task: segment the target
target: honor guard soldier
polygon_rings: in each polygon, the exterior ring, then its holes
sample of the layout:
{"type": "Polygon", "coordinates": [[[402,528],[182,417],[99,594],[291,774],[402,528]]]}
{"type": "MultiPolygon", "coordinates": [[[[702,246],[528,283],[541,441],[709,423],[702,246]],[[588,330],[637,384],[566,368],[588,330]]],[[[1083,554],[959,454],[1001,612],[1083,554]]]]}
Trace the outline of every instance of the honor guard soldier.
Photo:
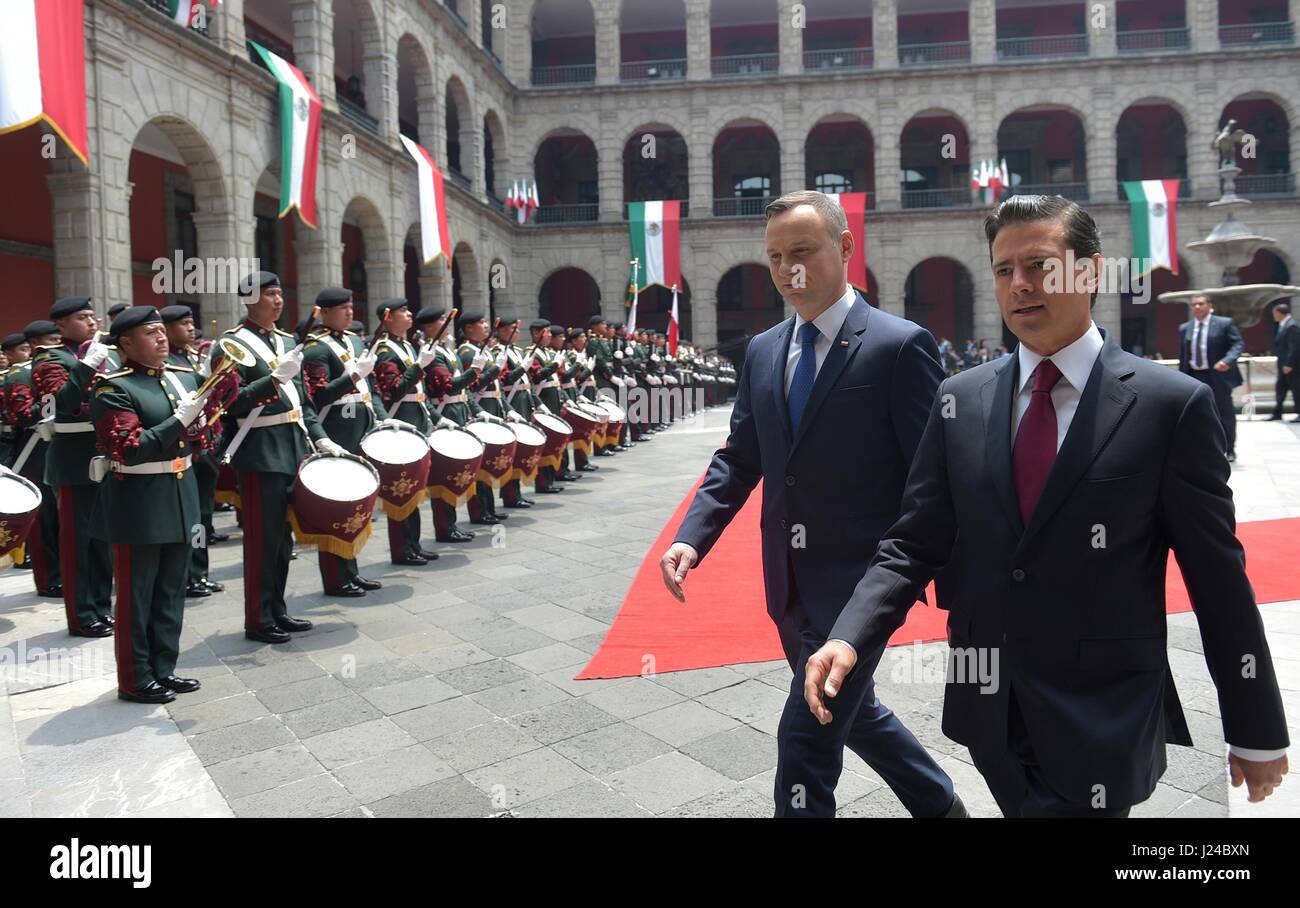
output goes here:
{"type": "MultiPolygon", "coordinates": [[[[342,450],[327,439],[301,381],[302,350],[293,346],[293,336],[275,327],[284,305],[279,277],[269,272],[257,272],[242,279],[239,290],[247,315],[240,325],[224,333],[219,343],[235,343],[243,352],[242,362],[235,366],[241,380],[238,394],[226,411],[224,430],[227,441],[224,455],[236,472],[242,513],[245,622],[245,637],[272,644],[289,642],[289,632],[310,630],[311,622],[288,616],[284,598],[292,541],[288,520],[289,494],[302,460],[310,453],[313,440],[323,449],[342,450]]],[[[212,370],[218,370],[226,356],[219,347],[212,356],[212,370]]]]}
{"type": "MultiPolygon", "coordinates": [[[[432,344],[425,345],[418,354],[407,338],[414,320],[407,301],[401,298],[384,301],[377,309],[379,325],[375,347],[376,359],[372,382],[390,416],[410,425],[427,438],[434,426],[426,404],[423,379],[425,369],[432,365],[437,353],[432,344]]],[[[438,558],[438,554],[421,546],[421,520],[418,507],[402,522],[389,518],[387,522],[391,561],[394,565],[423,566],[438,558]]]]}
{"type": "MultiPolygon", "coordinates": [[[[566,376],[569,380],[564,385],[573,401],[594,399],[594,380],[590,361],[586,353],[587,335],[581,328],[573,328],[568,333],[566,342],[565,355],[571,367],[566,376]],[[590,388],[590,397],[586,392],[590,388]]],[[[575,470],[582,472],[593,472],[599,469],[596,465],[589,462],[589,454],[576,446],[573,450],[575,470]]]]}
{"type": "Polygon", "coordinates": [[[11,467],[17,457],[16,442],[17,431],[7,403],[9,379],[11,374],[18,374],[20,365],[29,359],[30,348],[23,333],[19,332],[4,337],[0,342],[0,465],[11,467]]]}
{"type": "Polygon", "coordinates": [[[33,356],[32,381],[41,406],[43,430],[53,432],[46,455],[45,484],[55,489],[59,511],[61,569],[67,627],[73,636],[104,637],[111,635],[113,620],[111,613],[112,565],[108,544],[91,536],[91,519],[98,487],[89,476],[90,461],[96,456],[95,432],[89,417],[90,391],[111,351],[96,339],[97,325],[89,297],[75,297],[58,300],[49,313],[61,336],[61,344],[40,347],[33,356]],[[79,360],[76,351],[84,345],[85,353],[79,360]]]}
{"type": "MultiPolygon", "coordinates": [[[[193,468],[198,489],[199,508],[203,532],[193,542],[186,597],[205,597],[224,590],[224,586],[209,579],[209,546],[214,540],[213,516],[220,463],[216,452],[221,438],[220,422],[204,428],[201,449],[190,452],[194,462],[193,468]]],[[[189,390],[197,391],[207,367],[204,358],[194,345],[195,328],[192,310],[188,305],[165,306],[159,313],[168,339],[168,364],[177,367],[177,374],[189,390]]]]}
{"type": "MultiPolygon", "coordinates": [[[[500,420],[503,416],[500,385],[498,381],[505,359],[502,353],[489,353],[488,349],[491,333],[484,316],[480,314],[469,314],[462,319],[463,341],[457,350],[462,369],[476,373],[476,378],[470,386],[477,415],[485,414],[500,420]]],[[[490,484],[479,480],[476,495],[468,500],[467,509],[472,524],[493,525],[507,520],[509,515],[497,515],[494,502],[494,490],[490,484]]]]}
{"type": "Polygon", "coordinates": [[[62,577],[59,550],[59,518],[56,491],[45,482],[45,461],[49,443],[44,433],[50,428],[41,429],[42,405],[33,383],[31,354],[43,346],[56,346],[59,342],[59,334],[53,322],[39,319],[26,326],[22,334],[28,343],[25,355],[20,346],[10,353],[19,362],[11,368],[5,383],[5,396],[9,419],[15,430],[15,453],[11,469],[39,486],[42,498],[37,520],[33,524],[26,543],[27,554],[30,558],[37,595],[49,598],[63,599],[62,577]]]}
{"type": "Polygon", "coordinates": [[[202,417],[206,402],[196,397],[193,383],[181,382],[180,373],[193,377],[189,367],[167,364],[167,337],[159,311],[153,306],[135,306],[117,315],[110,334],[123,358],[123,369],[104,375],[91,393],[90,414],[98,443],[105,456],[96,458],[93,472],[100,484],[95,501],[93,531],[97,539],[111,545],[116,589],[115,650],[119,699],[145,703],[164,703],[201,687],[197,680],[175,676],[192,542],[200,523],[198,487],[192,466],[196,443],[186,432],[202,417]]]}
{"type": "MultiPolygon", "coordinates": [[[[498,361],[504,356],[499,384],[502,390],[501,407],[503,416],[507,421],[526,423],[532,411],[532,389],[522,349],[514,345],[521,323],[518,319],[511,322],[502,322],[497,326],[498,361]]],[[[522,479],[514,478],[501,485],[501,496],[503,504],[510,508],[531,508],[535,502],[522,495],[522,479]]]]}
{"type": "MultiPolygon", "coordinates": [[[[544,318],[531,321],[529,328],[532,342],[522,355],[528,374],[531,393],[528,399],[528,412],[524,413],[522,401],[516,406],[520,413],[530,420],[533,412],[539,410],[558,416],[560,382],[555,374],[560,364],[555,361],[549,346],[550,322],[544,318]],[[552,399],[549,404],[543,398],[543,394],[552,399]]],[[[556,468],[550,465],[539,466],[536,488],[537,493],[555,494],[563,491],[565,487],[558,483],[556,468]]]]}
{"type": "MultiPolygon", "coordinates": [[[[577,369],[570,363],[565,344],[569,333],[564,326],[552,325],[549,329],[550,352],[551,360],[557,367],[554,388],[544,388],[540,396],[544,403],[563,419],[562,407],[565,401],[572,400],[576,393],[576,379],[577,369]]],[[[558,478],[566,483],[582,479],[582,474],[574,472],[570,467],[570,450],[567,446],[563,452],[561,468],[558,478]]]]}
{"type": "MultiPolygon", "coordinates": [[[[442,426],[464,426],[479,410],[469,397],[468,389],[478,377],[474,370],[462,370],[446,311],[440,308],[424,307],[416,314],[415,324],[424,333],[426,350],[432,347],[436,358],[424,371],[424,377],[428,409],[435,428],[442,426]]],[[[456,508],[435,496],[429,496],[434,519],[436,540],[445,543],[466,543],[474,538],[474,532],[462,530],[456,525],[456,508]]]]}
{"type": "MultiPolygon", "coordinates": [[[[319,293],[315,303],[320,312],[321,329],[310,335],[304,347],[303,373],[306,390],[317,411],[317,419],[329,439],[345,452],[360,455],[360,439],[378,423],[389,418],[383,403],[371,393],[369,378],[377,360],[366,349],[361,338],[349,328],[353,322],[353,299],[351,291],[343,288],[327,288],[319,293]]],[[[382,587],[381,582],[360,576],[355,558],[345,558],[320,549],[317,555],[325,594],[340,597],[357,597],[382,587]]]]}

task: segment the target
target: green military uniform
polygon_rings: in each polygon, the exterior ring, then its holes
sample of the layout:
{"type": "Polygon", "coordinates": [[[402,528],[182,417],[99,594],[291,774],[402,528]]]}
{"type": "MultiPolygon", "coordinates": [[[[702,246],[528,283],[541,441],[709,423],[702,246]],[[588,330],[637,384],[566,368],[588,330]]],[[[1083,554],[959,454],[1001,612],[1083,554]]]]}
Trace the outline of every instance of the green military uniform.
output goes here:
{"type": "MultiPolygon", "coordinates": [[[[504,418],[504,408],[499,380],[501,369],[493,360],[496,354],[465,341],[459,347],[457,353],[462,369],[476,376],[469,386],[476,411],[500,418],[504,418]],[[489,363],[481,369],[475,369],[472,365],[474,359],[480,352],[489,357],[489,363]]],[[[476,494],[466,505],[472,524],[493,524],[506,519],[495,512],[494,491],[489,483],[478,481],[476,494]]],[[[466,317],[465,323],[476,321],[476,317],[466,317]]]]}
{"type": "MultiPolygon", "coordinates": [[[[459,357],[449,345],[449,338],[445,335],[434,345],[434,359],[424,371],[424,381],[427,411],[435,427],[443,418],[461,427],[480,411],[469,396],[468,389],[477,377],[477,372],[462,370],[459,357]]],[[[456,521],[456,508],[435,495],[430,495],[430,504],[435,526],[435,539],[445,543],[464,543],[474,539],[474,533],[458,528],[456,521]]],[[[443,323],[445,310],[425,306],[416,316],[415,324],[426,331],[427,343],[433,342],[427,331],[428,326],[443,323]]]]}
{"type": "MultiPolygon", "coordinates": [[[[101,373],[85,361],[78,359],[72,343],[39,347],[32,359],[32,381],[45,414],[53,407],[53,433],[45,458],[45,484],[55,490],[59,512],[61,570],[67,627],[72,635],[100,637],[111,635],[112,560],[108,545],[91,534],[91,520],[99,487],[89,476],[90,461],[97,455],[95,432],[89,416],[89,394],[101,373]]],[[[91,307],[88,298],[60,299],[50,313],[53,321],[91,307]]]]}
{"type": "MultiPolygon", "coordinates": [[[[59,517],[56,491],[45,482],[45,460],[49,444],[36,429],[42,417],[40,397],[36,392],[32,380],[32,362],[28,360],[10,369],[4,383],[5,404],[15,433],[12,469],[40,487],[42,499],[38,516],[28,537],[26,549],[30,557],[36,591],[40,595],[53,598],[63,598],[61,563],[59,555],[59,517]]],[[[56,331],[51,322],[33,322],[23,334],[29,339],[56,331]]]]}
{"type": "MultiPolygon", "coordinates": [[[[208,583],[210,538],[214,533],[212,520],[219,469],[219,461],[215,452],[220,434],[220,425],[206,431],[208,441],[201,449],[193,452],[193,469],[198,490],[200,522],[204,530],[194,541],[191,551],[187,587],[207,587],[208,583]]],[[[202,357],[190,347],[183,351],[169,351],[168,363],[187,389],[196,393],[201,384],[199,373],[202,366],[202,357]]]]}
{"type": "MultiPolygon", "coordinates": [[[[169,364],[154,369],[130,361],[122,370],[106,374],[93,391],[89,412],[110,467],[93,505],[92,532],[96,539],[111,545],[117,591],[115,641],[119,697],[157,702],[173,699],[172,690],[197,690],[198,682],[176,678],[174,672],[179,651],[191,542],[201,524],[197,483],[193,468],[194,445],[185,438],[185,427],[174,413],[185,392],[196,388],[190,370],[169,364]]],[[[113,326],[127,330],[148,323],[146,314],[136,315],[135,309],[150,309],[154,323],[161,324],[154,307],[136,307],[119,316],[113,326]]]]}
{"type": "MultiPolygon", "coordinates": [[[[534,343],[519,352],[519,360],[528,378],[527,396],[521,390],[509,399],[512,406],[527,420],[532,421],[534,413],[544,406],[558,417],[558,398],[559,382],[555,375],[558,365],[554,360],[548,347],[534,343]],[[554,408],[543,400],[543,392],[553,398],[554,408]]],[[[559,493],[564,488],[556,483],[556,467],[550,464],[539,465],[535,486],[538,493],[559,493]]],[[[542,332],[543,338],[549,337],[550,322],[540,318],[531,323],[530,332],[542,332]]]]}
{"type": "MultiPolygon", "coordinates": [[[[334,331],[325,328],[309,336],[304,348],[303,372],[305,384],[327,437],[350,453],[360,455],[360,439],[379,422],[389,417],[379,397],[372,394],[368,375],[354,381],[356,362],[368,356],[362,338],[350,331],[334,331]]],[[[360,577],[355,558],[344,558],[318,549],[318,560],[323,586],[327,593],[349,595],[349,588],[364,590],[362,586],[377,583],[360,577]]],[[[326,306],[333,298],[329,289],[318,296],[317,306],[326,306]]],[[[349,301],[351,297],[350,291],[343,291],[349,301]]]]}
{"type": "MultiPolygon", "coordinates": [[[[237,397],[226,411],[223,428],[226,456],[237,475],[243,524],[245,631],[250,638],[285,643],[287,635],[274,632],[290,623],[284,598],[292,541],[287,515],[290,490],[301,462],[311,451],[311,441],[328,437],[318,421],[315,408],[305,389],[300,372],[281,384],[272,373],[294,346],[294,336],[275,328],[268,330],[248,319],[222,335],[240,345],[255,360],[251,366],[236,365],[241,384],[237,397]],[[244,425],[250,426],[242,438],[238,437],[244,425]]],[[[279,286],[278,278],[265,272],[251,279],[255,290],[279,286]]],[[[216,368],[223,356],[215,350],[212,367],[216,368]]]]}
{"type": "MultiPolygon", "coordinates": [[[[502,414],[509,419],[516,419],[528,422],[535,406],[535,399],[523,349],[513,344],[503,343],[496,348],[506,358],[499,383],[502,390],[502,414]]],[[[506,507],[529,508],[535,503],[522,495],[521,478],[513,478],[501,487],[501,498],[506,507]]]]}

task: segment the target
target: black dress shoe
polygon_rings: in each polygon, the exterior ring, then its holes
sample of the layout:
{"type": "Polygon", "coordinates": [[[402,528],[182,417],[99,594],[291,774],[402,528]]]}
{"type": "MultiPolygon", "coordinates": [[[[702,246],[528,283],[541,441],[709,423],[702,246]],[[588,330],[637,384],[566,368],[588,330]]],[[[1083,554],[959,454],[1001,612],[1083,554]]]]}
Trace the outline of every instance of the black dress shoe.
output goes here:
{"type": "Polygon", "coordinates": [[[469,523],[477,525],[494,525],[503,522],[494,515],[484,515],[478,520],[471,519],[469,523]]]}
{"type": "Polygon", "coordinates": [[[392,559],[391,563],[396,566],[423,566],[429,563],[428,559],[414,555],[408,555],[396,559],[392,559]]]}
{"type": "Polygon", "coordinates": [[[38,588],[36,591],[39,596],[43,597],[60,599],[64,596],[62,586],[53,586],[46,588],[38,588]]]}
{"type": "Polygon", "coordinates": [[[116,622],[115,617],[111,614],[104,616],[101,620],[110,627],[115,627],[116,622]]]}
{"type": "Polygon", "coordinates": [[[560,474],[559,479],[565,482],[577,481],[583,478],[581,475],[572,471],[565,471],[564,473],[560,474]]]}
{"type": "Polygon", "coordinates": [[[556,494],[564,491],[563,486],[555,485],[554,485],[543,488],[537,489],[536,492],[542,494],[556,494]]]}
{"type": "Polygon", "coordinates": [[[207,587],[210,592],[216,593],[225,592],[225,586],[219,582],[213,581],[207,578],[203,578],[202,583],[207,587]]]}
{"type": "Polygon", "coordinates": [[[465,543],[473,540],[476,537],[474,533],[457,529],[447,536],[443,537],[435,537],[437,542],[448,543],[465,543]]]}
{"type": "Polygon", "coordinates": [[[118,690],[118,699],[127,701],[150,704],[158,704],[172,702],[176,696],[174,692],[155,681],[132,690],[118,690]]]}
{"type": "Polygon", "coordinates": [[[1279,414],[1276,414],[1269,417],[1267,421],[1281,421],[1283,417],[1279,414]]]}
{"type": "Polygon", "coordinates": [[[95,621],[84,625],[78,630],[71,630],[70,634],[74,636],[93,638],[101,638],[111,636],[114,634],[113,627],[102,621],[95,621]]]}
{"type": "Polygon", "coordinates": [[[969,818],[969,814],[962,801],[958,795],[954,793],[953,803],[944,815],[944,818],[969,818]]]}
{"type": "Polygon", "coordinates": [[[609,449],[603,448],[595,452],[595,456],[600,456],[604,457],[613,456],[613,452],[609,449]]]}
{"type": "Polygon", "coordinates": [[[615,452],[625,452],[629,450],[629,446],[622,445],[618,445],[611,449],[615,452]]]}
{"type": "Polygon", "coordinates": [[[252,640],[272,644],[279,644],[288,643],[291,639],[289,634],[275,626],[245,630],[245,638],[252,640]]]}
{"type": "Polygon", "coordinates": [[[514,502],[503,505],[508,508],[519,509],[527,509],[532,507],[534,503],[530,500],[521,498],[514,502]]]}
{"type": "Polygon", "coordinates": [[[525,497],[521,497],[518,501],[526,507],[530,507],[535,505],[537,503],[533,500],[525,497]]]}
{"type": "Polygon", "coordinates": [[[358,575],[353,582],[355,585],[365,591],[372,591],[381,589],[383,584],[379,581],[371,580],[358,575]]]}
{"type": "Polygon", "coordinates": [[[298,552],[296,547],[292,548],[289,556],[290,560],[297,560],[298,556],[298,552]]]}
{"type": "Polygon", "coordinates": [[[418,551],[419,556],[423,558],[427,561],[434,561],[439,559],[439,553],[430,550],[426,550],[421,547],[418,551]]]}
{"type": "Polygon", "coordinates": [[[287,632],[303,632],[312,629],[313,625],[309,620],[296,618],[286,615],[275,619],[276,625],[280,630],[287,632]]]}
{"type": "Polygon", "coordinates": [[[201,686],[200,681],[196,679],[179,677],[174,674],[166,677],[157,679],[157,684],[171,691],[178,693],[186,693],[198,690],[201,686]]]}
{"type": "Polygon", "coordinates": [[[594,472],[599,470],[599,467],[591,463],[587,463],[577,468],[580,472],[594,472]]]}
{"type": "Polygon", "coordinates": [[[1231,463],[1236,461],[1236,457],[1235,452],[1227,452],[1226,457],[1227,461],[1231,463]]]}
{"type": "Polygon", "coordinates": [[[198,581],[187,583],[185,594],[185,598],[206,597],[211,596],[211,592],[206,585],[198,581]]]}
{"type": "Polygon", "coordinates": [[[228,502],[219,502],[214,505],[214,512],[228,512],[234,510],[233,505],[228,502]]]}
{"type": "Polygon", "coordinates": [[[324,590],[325,595],[333,597],[352,598],[360,597],[365,595],[365,590],[352,583],[346,583],[341,586],[336,588],[324,590]]]}

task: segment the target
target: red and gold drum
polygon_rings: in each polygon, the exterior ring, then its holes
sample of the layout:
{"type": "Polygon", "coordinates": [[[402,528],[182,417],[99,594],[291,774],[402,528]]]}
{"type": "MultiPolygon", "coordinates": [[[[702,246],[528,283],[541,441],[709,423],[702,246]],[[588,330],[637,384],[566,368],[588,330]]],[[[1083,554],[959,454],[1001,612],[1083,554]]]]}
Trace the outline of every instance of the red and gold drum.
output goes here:
{"type": "Polygon", "coordinates": [[[610,398],[598,396],[593,405],[604,411],[608,417],[603,444],[607,446],[613,446],[620,443],[623,427],[626,421],[626,413],[619,405],[610,398]]]}
{"type": "Polygon", "coordinates": [[[318,452],[307,457],[299,467],[290,498],[289,521],[300,544],[317,546],[323,551],[345,558],[355,558],[368,539],[372,528],[372,514],[380,489],[380,477],[375,468],[364,458],[349,454],[339,456],[318,452]]]}
{"type": "Polygon", "coordinates": [[[546,432],[530,424],[512,422],[508,426],[515,436],[516,445],[512,469],[512,478],[531,483],[535,482],[542,453],[547,443],[546,432]]]}
{"type": "Polygon", "coordinates": [[[417,509],[426,496],[432,453],[426,437],[412,426],[392,425],[379,425],[369,431],[359,442],[361,454],[376,468],[381,480],[380,495],[383,509],[390,520],[404,520],[417,509]]]}
{"type": "Polygon", "coordinates": [[[515,435],[506,425],[483,422],[470,422],[464,427],[482,443],[485,450],[477,479],[497,489],[512,478],[516,445],[515,435]]]}
{"type": "Polygon", "coordinates": [[[484,446],[474,435],[461,429],[444,428],[434,430],[426,442],[432,454],[428,480],[428,494],[454,508],[467,500],[473,493],[485,451],[484,446]]]}
{"type": "Polygon", "coordinates": [[[569,443],[570,447],[588,454],[594,450],[594,446],[603,437],[605,424],[608,418],[604,412],[591,409],[588,404],[581,402],[567,401],[562,406],[561,414],[574,430],[569,443]]]}
{"type": "Polygon", "coordinates": [[[22,547],[35,520],[42,502],[42,495],[38,486],[27,479],[6,469],[0,468],[0,558],[22,547]]]}
{"type": "Polygon", "coordinates": [[[565,449],[574,430],[565,420],[552,414],[538,411],[532,414],[533,422],[545,433],[546,441],[538,463],[539,467],[551,467],[558,470],[562,468],[562,460],[565,449]]]}

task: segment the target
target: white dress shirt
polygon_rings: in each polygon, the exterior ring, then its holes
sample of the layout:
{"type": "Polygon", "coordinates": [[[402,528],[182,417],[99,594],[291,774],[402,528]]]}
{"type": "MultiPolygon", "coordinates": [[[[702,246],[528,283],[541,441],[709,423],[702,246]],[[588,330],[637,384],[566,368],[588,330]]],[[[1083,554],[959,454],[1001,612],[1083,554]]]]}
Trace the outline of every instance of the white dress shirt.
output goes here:
{"type": "MultiPolygon", "coordinates": [[[[845,320],[856,298],[854,288],[850,285],[839,299],[813,320],[820,333],[814,344],[816,363],[815,376],[819,371],[834,341],[838,336],[845,320]]],[[[793,332],[788,349],[785,371],[785,393],[788,397],[797,364],[802,354],[802,346],[800,342],[800,328],[808,322],[796,313],[793,332]]]]}

